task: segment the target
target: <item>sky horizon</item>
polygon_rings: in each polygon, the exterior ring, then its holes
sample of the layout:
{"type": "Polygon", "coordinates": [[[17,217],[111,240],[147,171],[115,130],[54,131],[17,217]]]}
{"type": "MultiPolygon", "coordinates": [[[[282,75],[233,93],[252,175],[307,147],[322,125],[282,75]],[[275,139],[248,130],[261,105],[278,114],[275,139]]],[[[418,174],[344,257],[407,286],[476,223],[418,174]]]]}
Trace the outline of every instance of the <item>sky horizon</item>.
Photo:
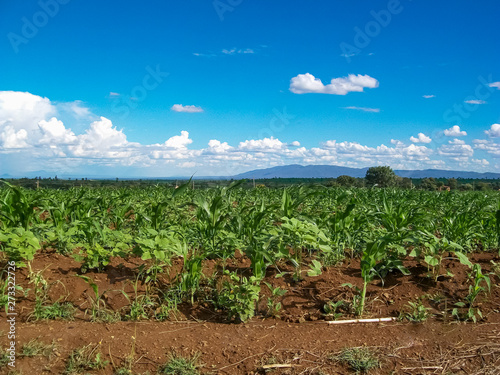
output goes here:
{"type": "Polygon", "coordinates": [[[295,1],[277,0],[271,3],[261,0],[115,1],[38,0],[22,2],[7,0],[0,2],[0,174],[20,176],[42,170],[54,175],[127,177],[230,176],[256,169],[292,164],[311,165],[335,165],[359,168],[386,164],[395,169],[441,169],[486,172],[500,172],[500,43],[494,30],[500,11],[500,5],[493,0],[476,3],[446,0],[441,2],[402,0],[361,2],[295,1]]]}

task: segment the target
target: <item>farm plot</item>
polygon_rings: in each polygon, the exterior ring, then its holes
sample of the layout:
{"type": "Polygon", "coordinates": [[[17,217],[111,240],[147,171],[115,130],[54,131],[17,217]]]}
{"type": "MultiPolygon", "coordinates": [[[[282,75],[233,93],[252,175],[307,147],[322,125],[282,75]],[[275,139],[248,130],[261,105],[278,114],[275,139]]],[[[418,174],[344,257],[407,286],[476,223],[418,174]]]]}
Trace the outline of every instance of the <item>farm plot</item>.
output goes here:
{"type": "MultiPolygon", "coordinates": [[[[441,193],[407,190],[313,188],[295,187],[277,190],[262,188],[244,190],[235,183],[227,187],[207,190],[190,190],[187,184],[179,188],[117,189],[24,190],[10,185],[0,190],[0,247],[2,258],[1,330],[3,347],[8,349],[9,292],[13,292],[7,265],[15,267],[16,370],[25,373],[157,373],[299,373],[322,374],[365,370],[375,373],[468,373],[493,371],[499,364],[500,295],[499,276],[500,205],[498,192],[441,193]],[[344,319],[393,318],[392,322],[341,324],[344,319]]],[[[0,360],[3,372],[9,373],[8,353],[4,351],[0,360]]]]}

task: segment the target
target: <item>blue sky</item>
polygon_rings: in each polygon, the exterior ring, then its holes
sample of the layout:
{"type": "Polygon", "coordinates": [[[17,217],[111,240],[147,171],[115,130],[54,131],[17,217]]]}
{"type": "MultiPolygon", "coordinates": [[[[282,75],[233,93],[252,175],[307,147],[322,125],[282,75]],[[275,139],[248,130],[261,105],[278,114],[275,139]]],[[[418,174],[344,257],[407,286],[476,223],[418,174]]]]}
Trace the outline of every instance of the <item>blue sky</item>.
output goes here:
{"type": "Polygon", "coordinates": [[[287,164],[325,164],[357,167],[384,165],[407,169],[434,168],[500,172],[500,47],[496,29],[500,8],[496,1],[359,1],[355,2],[262,0],[103,1],[53,0],[29,1],[3,0],[0,9],[0,173],[18,175],[43,170],[53,174],[119,176],[228,175],[254,169],[287,164]]]}

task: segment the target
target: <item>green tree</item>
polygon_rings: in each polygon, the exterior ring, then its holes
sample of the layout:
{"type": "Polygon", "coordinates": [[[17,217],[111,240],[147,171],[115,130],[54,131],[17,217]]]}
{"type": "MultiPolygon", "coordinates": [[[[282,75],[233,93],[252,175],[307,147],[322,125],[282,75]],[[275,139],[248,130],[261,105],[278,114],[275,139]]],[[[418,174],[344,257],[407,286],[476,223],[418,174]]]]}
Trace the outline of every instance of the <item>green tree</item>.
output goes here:
{"type": "Polygon", "coordinates": [[[413,186],[412,181],[410,178],[406,177],[400,178],[402,177],[397,177],[396,184],[399,187],[406,189],[411,189],[413,186]]]}
{"type": "Polygon", "coordinates": [[[356,179],[353,177],[345,175],[342,175],[337,178],[337,182],[340,186],[347,187],[351,187],[356,183],[356,179]]]}
{"type": "Polygon", "coordinates": [[[447,181],[446,185],[450,187],[451,190],[456,190],[458,187],[458,183],[457,179],[453,178],[449,178],[447,181]]]}
{"type": "Polygon", "coordinates": [[[377,185],[379,187],[389,187],[394,185],[396,180],[396,176],[393,170],[388,166],[380,166],[376,167],[372,167],[367,170],[365,178],[368,186],[373,186],[377,185]]]}
{"type": "Polygon", "coordinates": [[[420,188],[424,190],[427,190],[432,191],[437,189],[437,183],[435,179],[436,178],[429,177],[431,178],[425,178],[421,180],[420,188]]]}

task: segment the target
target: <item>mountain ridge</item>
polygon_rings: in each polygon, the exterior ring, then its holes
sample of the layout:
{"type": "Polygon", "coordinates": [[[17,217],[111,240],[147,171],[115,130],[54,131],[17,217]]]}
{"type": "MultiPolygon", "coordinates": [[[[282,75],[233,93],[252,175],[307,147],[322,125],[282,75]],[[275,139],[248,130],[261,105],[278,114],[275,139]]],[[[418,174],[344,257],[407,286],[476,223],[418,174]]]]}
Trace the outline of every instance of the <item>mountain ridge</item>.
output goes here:
{"type": "MultiPolygon", "coordinates": [[[[365,177],[368,167],[362,168],[356,168],[327,165],[310,165],[304,166],[296,164],[280,166],[263,169],[259,169],[246,172],[233,176],[232,179],[250,179],[254,178],[258,179],[275,178],[336,178],[342,175],[346,175],[360,178],[365,177]]],[[[394,170],[395,174],[401,177],[418,178],[426,178],[430,177],[437,178],[461,178],[484,179],[500,179],[500,173],[488,172],[459,171],[453,170],[425,169],[423,170],[394,170]]]]}

